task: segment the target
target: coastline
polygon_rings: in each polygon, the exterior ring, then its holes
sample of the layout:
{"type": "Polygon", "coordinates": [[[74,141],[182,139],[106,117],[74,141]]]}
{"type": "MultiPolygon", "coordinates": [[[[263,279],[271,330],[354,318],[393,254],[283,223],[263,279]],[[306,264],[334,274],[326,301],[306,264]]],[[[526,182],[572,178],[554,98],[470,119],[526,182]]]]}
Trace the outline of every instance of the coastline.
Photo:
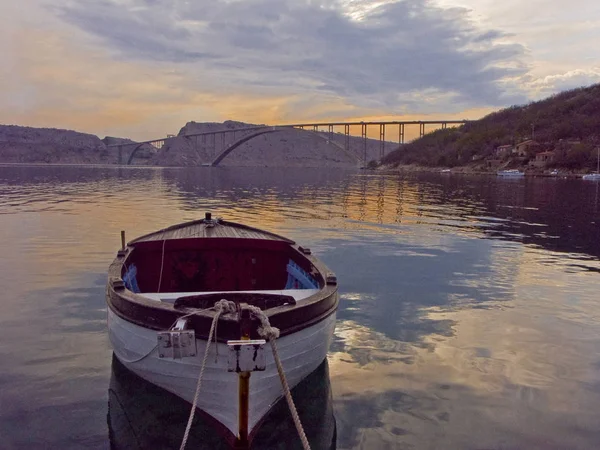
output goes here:
{"type": "MultiPolygon", "coordinates": [[[[450,168],[439,166],[425,166],[413,164],[405,165],[400,164],[396,166],[380,166],[374,169],[367,169],[376,172],[388,174],[425,172],[430,173],[437,173],[449,175],[455,174],[466,175],[490,175],[497,176],[498,170],[487,170],[480,167],[466,166],[462,166],[450,168]]],[[[526,168],[523,172],[525,178],[550,178],[573,179],[580,179],[587,173],[579,173],[558,169],[558,174],[553,175],[547,171],[536,169],[526,168]]]]}

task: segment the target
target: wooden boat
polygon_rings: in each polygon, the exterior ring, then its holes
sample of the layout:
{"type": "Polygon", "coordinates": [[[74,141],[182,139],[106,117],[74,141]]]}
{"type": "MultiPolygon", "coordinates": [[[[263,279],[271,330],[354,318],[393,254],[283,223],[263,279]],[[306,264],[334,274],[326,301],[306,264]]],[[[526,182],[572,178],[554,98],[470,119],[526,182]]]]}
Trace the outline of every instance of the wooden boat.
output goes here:
{"type": "Polygon", "coordinates": [[[260,322],[248,312],[250,305],[259,307],[273,326],[280,330],[277,346],[288,383],[292,388],[319,366],[326,357],[335,326],[338,297],[337,279],[309,250],[284,237],[254,228],[217,219],[207,213],[205,219],[177,225],[137,238],[125,245],[122,233],[122,248],[109,268],[107,290],[109,336],[116,356],[127,368],[148,381],[163,388],[192,403],[210,328],[215,315],[214,304],[222,298],[235,302],[237,311],[220,315],[216,323],[216,344],[210,347],[198,402],[198,410],[220,430],[232,445],[246,432],[250,442],[265,416],[283,394],[272,353],[265,351],[265,366],[263,371],[252,372],[249,385],[249,402],[246,431],[242,430],[239,421],[244,412],[239,406],[237,373],[227,371],[231,352],[228,342],[244,338],[259,339],[260,322]]]}

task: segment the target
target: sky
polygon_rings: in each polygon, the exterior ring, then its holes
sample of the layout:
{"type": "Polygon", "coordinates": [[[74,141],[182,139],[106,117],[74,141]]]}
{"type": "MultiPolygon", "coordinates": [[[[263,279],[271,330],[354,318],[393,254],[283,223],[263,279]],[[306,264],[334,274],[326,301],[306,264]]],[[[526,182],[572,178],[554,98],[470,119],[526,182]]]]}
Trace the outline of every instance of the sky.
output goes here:
{"type": "Polygon", "coordinates": [[[427,120],[477,118],[496,109],[539,99],[566,89],[600,82],[600,2],[593,0],[398,0],[24,0],[0,0],[0,123],[73,129],[95,134],[150,139],[177,132],[187,122],[237,120],[252,123],[282,124],[336,120],[427,120]]]}

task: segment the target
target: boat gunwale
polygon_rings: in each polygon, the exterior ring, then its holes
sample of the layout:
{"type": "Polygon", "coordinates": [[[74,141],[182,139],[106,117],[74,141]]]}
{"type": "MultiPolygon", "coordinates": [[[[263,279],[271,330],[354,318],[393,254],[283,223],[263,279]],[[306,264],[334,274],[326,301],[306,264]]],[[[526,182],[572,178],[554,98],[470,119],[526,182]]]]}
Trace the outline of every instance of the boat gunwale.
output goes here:
{"type": "MultiPolygon", "coordinates": [[[[167,331],[181,316],[189,316],[190,328],[195,330],[197,338],[206,339],[215,313],[214,309],[199,309],[188,307],[175,308],[172,303],[155,301],[131,291],[124,286],[122,279],[122,270],[128,257],[135,251],[135,246],[128,246],[125,250],[121,250],[109,268],[106,295],[107,304],[113,312],[123,319],[148,329],[167,331]]],[[[337,282],[329,285],[327,278],[333,273],[319,259],[300,250],[300,246],[287,239],[288,245],[298,259],[304,259],[315,267],[323,283],[317,292],[294,305],[275,306],[264,311],[273,326],[280,328],[280,334],[284,336],[308,327],[323,320],[336,311],[339,303],[337,282]]],[[[241,323],[237,315],[226,314],[219,317],[219,332],[218,341],[225,342],[230,339],[239,339],[241,323]]],[[[258,338],[257,330],[259,322],[253,319],[251,337],[258,338]]],[[[220,238],[196,238],[216,240],[220,238]]],[[[139,238],[131,242],[140,242],[139,238]]]]}

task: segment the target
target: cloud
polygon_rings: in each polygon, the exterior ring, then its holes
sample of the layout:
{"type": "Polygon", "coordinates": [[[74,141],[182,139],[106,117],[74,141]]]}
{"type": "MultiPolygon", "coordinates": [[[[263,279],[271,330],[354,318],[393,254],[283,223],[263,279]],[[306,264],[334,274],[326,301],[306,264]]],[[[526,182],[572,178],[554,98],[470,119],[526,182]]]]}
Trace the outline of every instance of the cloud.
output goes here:
{"type": "Polygon", "coordinates": [[[531,83],[532,90],[538,94],[536,96],[543,97],[556,92],[591,85],[596,83],[600,83],[600,67],[586,69],[576,69],[557,74],[550,75],[533,80],[531,83]]]}
{"type": "Polygon", "coordinates": [[[170,0],[79,0],[56,3],[52,10],[65,21],[94,36],[97,42],[122,60],[149,61],[171,66],[186,73],[188,89],[208,89],[216,93],[247,92],[301,97],[307,94],[336,99],[337,107],[342,103],[369,110],[383,110],[395,113],[453,112],[472,107],[495,106],[524,101],[526,96],[518,88],[506,89],[506,80],[523,75],[527,70],[524,60],[526,53],[522,45],[503,43],[503,31],[478,28],[470,19],[469,11],[463,8],[443,8],[428,0],[322,2],[306,0],[170,0]]]}

